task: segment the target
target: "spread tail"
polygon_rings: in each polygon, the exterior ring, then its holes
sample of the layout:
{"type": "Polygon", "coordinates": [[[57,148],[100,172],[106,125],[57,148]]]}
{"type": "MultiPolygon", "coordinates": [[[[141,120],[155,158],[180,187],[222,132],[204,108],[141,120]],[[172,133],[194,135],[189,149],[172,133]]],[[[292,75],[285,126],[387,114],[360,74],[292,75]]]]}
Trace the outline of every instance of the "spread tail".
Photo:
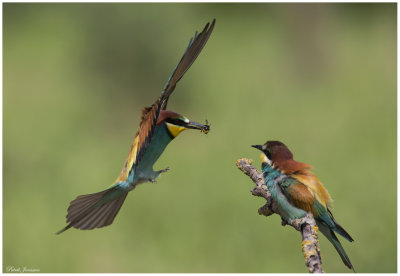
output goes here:
{"type": "Polygon", "coordinates": [[[70,203],[66,216],[68,225],[55,234],[60,234],[72,227],[83,230],[88,230],[96,228],[100,228],[111,224],[119,211],[127,195],[128,191],[123,189],[118,184],[106,190],[96,193],[78,196],[77,198],[70,203]]]}
{"type": "Polygon", "coordinates": [[[350,260],[341,244],[333,231],[324,223],[320,222],[317,219],[316,221],[320,231],[323,233],[332,244],[335,248],[340,256],[344,264],[355,272],[355,270],[350,260]]]}

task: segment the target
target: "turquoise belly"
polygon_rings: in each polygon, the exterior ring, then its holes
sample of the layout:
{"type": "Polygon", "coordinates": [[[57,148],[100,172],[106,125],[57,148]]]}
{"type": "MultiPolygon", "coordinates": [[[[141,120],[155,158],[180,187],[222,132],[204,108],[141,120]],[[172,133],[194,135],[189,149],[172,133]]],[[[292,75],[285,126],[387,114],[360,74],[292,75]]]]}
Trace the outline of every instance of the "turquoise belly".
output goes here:
{"type": "Polygon", "coordinates": [[[132,171],[128,177],[128,182],[132,183],[145,181],[156,178],[158,175],[158,173],[153,171],[153,167],[155,163],[161,155],[167,146],[172,140],[168,132],[166,125],[163,123],[155,128],[154,134],[152,139],[144,154],[141,159],[136,166],[136,168],[132,171]]]}

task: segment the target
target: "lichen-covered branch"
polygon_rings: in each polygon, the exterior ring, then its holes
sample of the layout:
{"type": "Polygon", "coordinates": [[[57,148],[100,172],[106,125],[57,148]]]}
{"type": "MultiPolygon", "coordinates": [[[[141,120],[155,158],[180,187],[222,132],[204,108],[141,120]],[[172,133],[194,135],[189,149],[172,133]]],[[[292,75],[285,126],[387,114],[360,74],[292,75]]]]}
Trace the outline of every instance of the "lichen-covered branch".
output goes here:
{"type": "MultiPolygon", "coordinates": [[[[302,234],[302,249],[305,259],[306,265],[310,273],[323,273],[321,265],[320,247],[318,241],[318,228],[312,214],[308,213],[306,216],[299,219],[292,220],[288,222],[282,220],[282,226],[287,224],[293,227],[302,234]]],[[[260,207],[258,211],[260,215],[270,216],[275,213],[279,215],[279,211],[263,179],[262,173],[257,170],[252,164],[252,159],[242,158],[236,161],[236,166],[244,173],[251,178],[251,180],[257,185],[250,191],[253,195],[265,198],[267,202],[264,206],[260,207]]]]}

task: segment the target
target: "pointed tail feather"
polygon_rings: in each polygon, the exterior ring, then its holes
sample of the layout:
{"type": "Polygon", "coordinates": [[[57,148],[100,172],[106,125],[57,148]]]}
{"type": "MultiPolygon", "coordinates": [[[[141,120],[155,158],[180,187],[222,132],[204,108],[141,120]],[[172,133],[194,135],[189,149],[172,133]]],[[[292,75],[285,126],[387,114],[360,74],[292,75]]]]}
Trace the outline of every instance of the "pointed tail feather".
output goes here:
{"type": "Polygon", "coordinates": [[[341,244],[335,234],[328,226],[323,223],[316,220],[316,222],[319,228],[320,232],[322,232],[332,244],[335,248],[340,256],[344,264],[349,268],[356,272],[350,260],[341,244]]]}
{"type": "Polygon", "coordinates": [[[100,228],[111,224],[119,211],[127,195],[128,191],[121,189],[117,185],[106,190],[97,193],[78,196],[77,198],[70,203],[67,216],[66,215],[68,225],[55,234],[60,234],[72,227],[83,230],[88,230],[96,228],[100,228]]]}
{"type": "Polygon", "coordinates": [[[327,209],[329,213],[331,218],[335,225],[335,229],[332,229],[336,232],[348,240],[348,241],[353,242],[354,240],[340,224],[334,219],[333,215],[329,209],[329,208],[327,209]]]}

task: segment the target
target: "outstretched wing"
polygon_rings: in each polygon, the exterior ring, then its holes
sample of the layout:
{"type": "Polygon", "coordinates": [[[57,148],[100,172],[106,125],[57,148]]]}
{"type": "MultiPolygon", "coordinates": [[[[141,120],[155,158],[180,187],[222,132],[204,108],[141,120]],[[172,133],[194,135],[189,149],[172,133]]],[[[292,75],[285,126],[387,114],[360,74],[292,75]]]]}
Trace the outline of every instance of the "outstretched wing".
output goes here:
{"type": "Polygon", "coordinates": [[[117,181],[121,181],[126,180],[130,172],[141,159],[151,141],[161,110],[165,110],[166,108],[169,97],[174,90],[177,83],[183,76],[193,63],[200,53],[206,43],[212,32],[215,24],[215,18],[210,25],[208,22],[201,33],[196,32],[194,37],[190,41],[188,46],[184,54],[169,79],[161,95],[154,104],[149,107],[144,108],[142,111],[142,115],[140,124],[129,154],[127,158],[123,169],[117,181]]]}
{"type": "Polygon", "coordinates": [[[167,83],[161,96],[163,100],[161,104],[163,110],[165,110],[167,105],[168,99],[171,94],[174,90],[177,83],[180,80],[196,59],[207,42],[213,30],[215,23],[215,19],[213,19],[212,23],[207,23],[201,33],[195,33],[194,37],[190,39],[189,44],[185,52],[180,61],[174,70],[167,83]]]}
{"type": "Polygon", "coordinates": [[[151,140],[161,109],[162,110],[166,109],[167,104],[169,97],[173,91],[177,83],[183,76],[193,63],[200,53],[210,36],[215,24],[215,18],[211,24],[207,23],[200,34],[195,33],[195,36],[191,39],[185,52],[177,66],[174,70],[165,87],[159,99],[150,107],[144,109],[138,133],[139,135],[135,164],[139,162],[151,140]]]}

